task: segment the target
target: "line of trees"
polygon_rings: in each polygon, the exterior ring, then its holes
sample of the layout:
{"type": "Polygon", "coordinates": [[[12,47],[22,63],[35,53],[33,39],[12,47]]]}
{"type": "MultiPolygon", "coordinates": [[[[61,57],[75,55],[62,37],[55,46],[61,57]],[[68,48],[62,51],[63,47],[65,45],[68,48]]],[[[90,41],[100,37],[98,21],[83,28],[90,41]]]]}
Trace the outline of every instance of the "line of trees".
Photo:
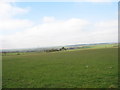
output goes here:
{"type": "Polygon", "coordinates": [[[68,50],[64,47],[63,47],[59,49],[55,49],[45,50],[45,52],[56,52],[57,51],[68,50]]]}
{"type": "MultiPolygon", "coordinates": [[[[59,49],[49,49],[49,50],[44,50],[44,52],[56,52],[56,51],[63,51],[63,50],[67,50],[67,48],[63,47],[59,49]]],[[[6,56],[8,53],[16,53],[16,55],[20,55],[20,51],[13,51],[13,52],[9,52],[9,51],[8,52],[7,51],[2,52],[2,56],[6,56]]],[[[33,52],[33,51],[26,51],[26,52],[33,52]]],[[[35,51],[34,51],[35,52],[35,51]]]]}

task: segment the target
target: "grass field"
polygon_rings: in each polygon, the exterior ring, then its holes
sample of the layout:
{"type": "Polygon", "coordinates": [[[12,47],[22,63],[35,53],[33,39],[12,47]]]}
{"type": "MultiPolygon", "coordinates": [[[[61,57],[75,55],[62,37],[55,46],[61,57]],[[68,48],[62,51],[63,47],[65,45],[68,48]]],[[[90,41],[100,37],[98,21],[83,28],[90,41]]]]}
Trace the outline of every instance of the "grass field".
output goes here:
{"type": "Polygon", "coordinates": [[[114,87],[114,88],[118,87],[118,53],[118,49],[116,48],[102,48],[100,49],[96,49],[80,50],[66,51],[45,53],[29,53],[18,55],[13,55],[3,56],[3,88],[109,88],[114,87]]]}
{"type": "Polygon", "coordinates": [[[92,49],[95,48],[93,49],[105,48],[118,47],[118,44],[100,44],[96,45],[93,45],[83,46],[83,48],[86,48],[89,49],[87,48],[92,49]]]}

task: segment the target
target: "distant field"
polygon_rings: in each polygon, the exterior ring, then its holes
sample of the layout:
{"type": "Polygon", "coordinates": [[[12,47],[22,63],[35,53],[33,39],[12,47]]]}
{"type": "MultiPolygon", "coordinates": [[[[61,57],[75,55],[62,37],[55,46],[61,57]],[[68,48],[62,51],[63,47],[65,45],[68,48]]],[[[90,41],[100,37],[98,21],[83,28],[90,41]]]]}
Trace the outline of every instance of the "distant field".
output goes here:
{"type": "Polygon", "coordinates": [[[89,49],[94,48],[96,48],[94,49],[99,48],[109,48],[114,47],[118,47],[118,44],[99,44],[97,45],[93,45],[83,46],[83,48],[89,48],[87,49],[91,48],[89,49]]]}
{"type": "Polygon", "coordinates": [[[97,44],[99,45],[92,45],[87,47],[90,48],[107,48],[114,47],[118,47],[118,44],[101,44],[103,45],[99,44],[101,45],[97,44]]]}
{"type": "Polygon", "coordinates": [[[89,45],[83,46],[79,46],[79,49],[72,49],[68,51],[71,51],[82,50],[95,49],[108,48],[118,48],[118,44],[99,44],[97,45],[89,45]]]}
{"type": "Polygon", "coordinates": [[[110,48],[92,49],[80,50],[66,51],[56,52],[44,53],[46,52],[40,53],[26,53],[19,55],[15,55],[17,54],[11,55],[3,56],[3,88],[109,88],[113,87],[114,88],[118,87],[117,82],[118,84],[118,55],[117,48],[113,48],[108,47],[110,48]]]}

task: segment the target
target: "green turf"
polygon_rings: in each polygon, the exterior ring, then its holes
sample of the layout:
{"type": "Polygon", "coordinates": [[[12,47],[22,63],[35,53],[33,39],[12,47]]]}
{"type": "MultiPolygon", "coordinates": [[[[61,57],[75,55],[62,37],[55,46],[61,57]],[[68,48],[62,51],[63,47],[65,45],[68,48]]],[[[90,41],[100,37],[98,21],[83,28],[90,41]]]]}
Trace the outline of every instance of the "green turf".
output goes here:
{"type": "Polygon", "coordinates": [[[17,55],[13,55],[3,56],[3,88],[101,88],[118,87],[117,82],[118,84],[118,61],[117,48],[105,48],[101,49],[95,49],[67,51],[58,52],[42,53],[34,53],[17,55]]]}

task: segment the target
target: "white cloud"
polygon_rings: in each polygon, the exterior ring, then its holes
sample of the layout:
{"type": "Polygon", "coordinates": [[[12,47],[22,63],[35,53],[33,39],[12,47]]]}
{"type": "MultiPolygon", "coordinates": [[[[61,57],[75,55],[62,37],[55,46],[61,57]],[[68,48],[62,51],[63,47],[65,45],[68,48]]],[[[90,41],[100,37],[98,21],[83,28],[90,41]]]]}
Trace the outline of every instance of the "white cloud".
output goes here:
{"type": "Polygon", "coordinates": [[[16,4],[12,3],[4,2],[0,2],[0,31],[4,31],[4,30],[8,31],[6,30],[11,31],[21,29],[28,27],[34,24],[29,20],[23,19],[18,19],[14,18],[14,16],[27,13],[29,10],[28,8],[21,8],[14,5],[16,4]]]}
{"type": "Polygon", "coordinates": [[[19,14],[23,14],[29,11],[27,8],[23,8],[17,7],[16,6],[9,3],[0,3],[0,31],[5,30],[13,30],[24,29],[24,31],[18,32],[17,33],[12,35],[0,36],[0,42],[2,42],[2,47],[0,44],[0,47],[5,48],[22,48],[39,47],[54,46],[72,44],[83,43],[87,43],[106,42],[113,42],[117,41],[118,35],[118,25],[117,20],[108,21],[104,21],[96,23],[93,23],[89,21],[77,18],[73,18],[66,20],[57,20],[53,17],[43,17],[43,22],[44,23],[33,26],[31,25],[34,23],[29,20],[23,19],[15,19],[14,16],[19,14]]]}
{"type": "MultiPolygon", "coordinates": [[[[28,27],[32,26],[33,24],[30,20],[24,19],[18,19],[14,18],[14,16],[26,13],[30,10],[27,8],[21,8],[16,6],[15,3],[11,3],[5,2],[0,1],[0,32],[8,32],[9,31],[10,32],[17,31],[21,29],[26,29],[28,27]]],[[[6,36],[4,36],[0,33],[1,34],[0,39],[0,46],[1,48],[1,44],[3,41],[9,46],[10,45],[8,37],[6,40],[6,36]]]]}
{"type": "Polygon", "coordinates": [[[110,21],[105,21],[99,22],[95,24],[95,31],[93,31],[92,35],[91,33],[92,37],[93,38],[90,38],[94,40],[94,42],[99,42],[97,41],[101,42],[105,41],[103,42],[118,42],[118,21],[116,20],[108,20],[110,21]],[[95,39],[96,37],[96,41],[95,39]]]}
{"type": "Polygon", "coordinates": [[[0,2],[16,2],[18,0],[0,0],[0,2]]]}
{"type": "Polygon", "coordinates": [[[108,28],[113,27],[117,27],[118,25],[118,20],[109,20],[111,21],[106,21],[108,22],[104,21],[97,23],[96,24],[97,27],[105,27],[103,28],[108,27],[110,27],[108,28]]]}
{"type": "Polygon", "coordinates": [[[73,19],[68,20],[64,21],[59,21],[55,20],[54,22],[50,23],[44,23],[36,26],[23,32],[22,32],[12,35],[9,36],[4,38],[4,40],[2,40],[3,45],[1,46],[5,46],[2,48],[23,48],[34,47],[41,46],[39,47],[52,46],[61,45],[70,44],[75,41],[71,40],[73,39],[77,36],[76,35],[80,34],[80,35],[84,33],[85,32],[81,30],[84,29],[84,25],[85,27],[88,23],[88,22],[84,20],[78,19],[73,18],[73,19]]]}
{"type": "MultiPolygon", "coordinates": [[[[113,42],[117,41],[117,33],[118,35],[117,28],[117,24],[115,24],[110,27],[110,22],[102,22],[101,21],[99,26],[99,23],[95,24],[88,22],[88,21],[77,18],[70,18],[72,19],[62,21],[58,20],[55,20],[50,23],[43,22],[43,24],[40,24],[33,27],[22,32],[16,33],[16,34],[5,37],[2,40],[2,48],[22,48],[39,47],[56,46],[60,45],[64,45],[82,43],[88,43],[105,42],[113,42]],[[89,31],[89,26],[93,28],[90,30],[89,31]],[[103,26],[101,23],[104,23],[103,26]],[[104,25],[105,23],[105,27],[104,25]]],[[[113,22],[112,20],[111,22],[113,22]]]]}
{"type": "Polygon", "coordinates": [[[30,10],[27,8],[20,8],[14,5],[14,3],[0,2],[0,19],[3,19],[10,18],[18,14],[22,14],[28,12],[30,10]]]}
{"type": "Polygon", "coordinates": [[[55,18],[53,17],[49,17],[45,16],[44,18],[43,16],[43,22],[48,23],[54,22],[55,20],[55,18]]]}
{"type": "Polygon", "coordinates": [[[24,20],[18,19],[6,19],[8,20],[4,20],[0,21],[0,31],[6,30],[7,33],[7,29],[9,32],[9,30],[14,31],[12,30],[22,29],[27,27],[31,27],[30,26],[34,24],[31,22],[31,21],[23,19],[24,20]]]}

